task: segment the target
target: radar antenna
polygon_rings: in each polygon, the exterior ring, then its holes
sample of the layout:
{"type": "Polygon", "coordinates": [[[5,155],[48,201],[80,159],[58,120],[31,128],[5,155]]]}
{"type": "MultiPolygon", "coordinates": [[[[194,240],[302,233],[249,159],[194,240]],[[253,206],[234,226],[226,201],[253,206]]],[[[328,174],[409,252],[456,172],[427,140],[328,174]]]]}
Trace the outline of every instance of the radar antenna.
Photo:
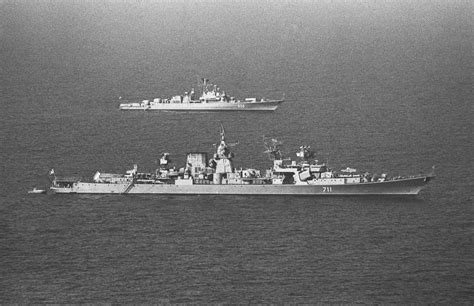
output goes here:
{"type": "Polygon", "coordinates": [[[315,156],[315,152],[311,150],[311,147],[309,146],[300,146],[300,151],[296,153],[296,156],[301,158],[303,162],[304,161],[307,161],[314,158],[315,156]]]}
{"type": "Polygon", "coordinates": [[[281,146],[282,142],[274,138],[270,138],[263,135],[263,140],[264,146],[266,150],[263,152],[269,154],[270,159],[275,160],[281,160],[282,158],[282,153],[280,149],[280,144],[281,146]]]}

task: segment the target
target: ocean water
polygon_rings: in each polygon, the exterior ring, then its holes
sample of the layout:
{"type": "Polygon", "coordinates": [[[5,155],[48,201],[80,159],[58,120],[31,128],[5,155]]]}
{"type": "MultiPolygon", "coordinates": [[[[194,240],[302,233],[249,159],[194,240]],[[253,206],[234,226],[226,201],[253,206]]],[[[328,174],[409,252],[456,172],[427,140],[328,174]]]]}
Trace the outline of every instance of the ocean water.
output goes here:
{"type": "Polygon", "coordinates": [[[343,1],[235,1],[130,1],[106,2],[0,1],[1,46],[0,177],[0,303],[372,303],[473,304],[473,216],[473,179],[474,123],[472,81],[472,3],[460,1],[347,2],[343,1]],[[229,141],[240,141],[234,149],[236,166],[264,169],[271,163],[263,153],[262,135],[280,138],[286,154],[294,154],[300,145],[312,145],[320,159],[336,168],[349,166],[373,172],[406,175],[427,172],[435,165],[437,178],[416,197],[359,197],[135,196],[27,195],[28,188],[48,186],[47,172],[53,167],[57,174],[91,177],[96,170],[122,173],[136,162],[141,170],[154,170],[161,152],[169,152],[175,165],[183,165],[186,151],[211,151],[219,137],[220,121],[224,123],[229,141]],[[134,100],[167,97],[187,91],[205,76],[235,97],[285,97],[285,102],[273,113],[226,113],[119,112],[119,98],[134,100]]]}

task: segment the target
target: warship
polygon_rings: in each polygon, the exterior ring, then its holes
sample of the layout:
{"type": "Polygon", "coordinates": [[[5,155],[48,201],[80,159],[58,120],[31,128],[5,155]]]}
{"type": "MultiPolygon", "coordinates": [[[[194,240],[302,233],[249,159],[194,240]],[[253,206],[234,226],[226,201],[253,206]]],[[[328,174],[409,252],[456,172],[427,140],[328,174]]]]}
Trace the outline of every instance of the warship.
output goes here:
{"type": "Polygon", "coordinates": [[[282,143],[275,139],[264,137],[265,151],[271,158],[274,164],[263,172],[253,168],[235,168],[233,164],[234,153],[230,149],[234,144],[227,142],[224,128],[221,123],[220,139],[219,143],[215,144],[216,150],[209,159],[207,152],[193,152],[187,153],[185,166],[179,168],[171,167],[170,154],[165,152],[161,155],[159,167],[153,172],[139,172],[137,165],[124,174],[104,173],[97,171],[90,181],[84,181],[78,178],[56,176],[53,169],[50,173],[52,180],[50,192],[58,194],[158,194],[191,195],[306,195],[415,195],[434,177],[434,173],[422,175],[403,177],[399,176],[393,177],[383,174],[379,176],[364,172],[360,172],[353,168],[348,167],[337,171],[332,169],[327,165],[316,160],[314,154],[309,146],[301,146],[297,152],[294,161],[290,158],[284,158],[280,148],[282,143]]]}
{"type": "Polygon", "coordinates": [[[119,110],[151,110],[174,111],[274,111],[285,100],[272,100],[264,98],[259,99],[255,98],[247,98],[243,100],[238,100],[233,97],[228,96],[225,92],[220,90],[216,85],[210,84],[208,79],[202,79],[202,92],[199,98],[196,100],[194,89],[181,95],[174,96],[169,99],[155,98],[152,100],[144,100],[140,102],[126,103],[120,103],[119,110]]]}

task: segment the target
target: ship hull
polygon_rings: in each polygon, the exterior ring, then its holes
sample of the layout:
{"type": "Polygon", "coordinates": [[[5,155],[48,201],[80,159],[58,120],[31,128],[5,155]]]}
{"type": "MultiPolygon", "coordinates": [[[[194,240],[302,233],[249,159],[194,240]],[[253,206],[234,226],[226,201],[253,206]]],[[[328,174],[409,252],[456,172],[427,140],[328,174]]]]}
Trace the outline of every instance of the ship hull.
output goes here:
{"type": "Polygon", "coordinates": [[[429,176],[379,182],[360,183],[354,184],[322,185],[312,185],[308,184],[296,185],[291,184],[285,185],[276,184],[250,185],[244,184],[226,185],[202,184],[185,185],[163,184],[136,184],[132,186],[128,184],[95,183],[77,182],[71,188],[51,187],[51,192],[69,194],[73,193],[84,194],[162,194],[185,195],[296,195],[294,196],[305,195],[417,195],[422,188],[433,178],[429,176]]]}
{"type": "Polygon", "coordinates": [[[142,110],[151,111],[155,110],[168,111],[274,111],[284,100],[267,100],[269,101],[253,102],[220,102],[198,103],[156,103],[148,105],[120,104],[120,110],[142,110]]]}

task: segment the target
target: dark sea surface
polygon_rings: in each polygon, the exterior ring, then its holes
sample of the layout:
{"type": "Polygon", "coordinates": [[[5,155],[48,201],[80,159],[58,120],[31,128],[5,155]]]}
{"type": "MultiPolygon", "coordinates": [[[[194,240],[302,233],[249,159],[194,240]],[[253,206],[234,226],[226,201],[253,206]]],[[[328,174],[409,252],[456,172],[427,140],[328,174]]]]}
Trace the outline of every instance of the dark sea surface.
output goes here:
{"type": "Polygon", "coordinates": [[[97,3],[90,1],[0,1],[1,110],[0,115],[0,303],[317,303],[474,304],[474,211],[473,206],[474,128],[472,64],[472,2],[456,1],[268,1],[242,2],[126,1],[97,3]],[[28,188],[49,186],[48,171],[53,167],[57,174],[90,177],[97,171],[124,173],[136,162],[143,171],[155,169],[161,152],[169,152],[177,167],[183,165],[186,151],[211,151],[219,136],[219,120],[224,123],[229,141],[240,141],[234,149],[236,166],[264,169],[271,166],[262,146],[262,134],[282,139],[287,155],[294,154],[300,145],[312,145],[320,159],[336,168],[349,166],[375,173],[406,175],[428,172],[435,164],[437,177],[416,197],[165,196],[27,195],[28,188]],[[120,112],[118,96],[128,100],[168,97],[187,91],[205,76],[235,97],[286,98],[275,113],[228,113],[120,112]]]}

